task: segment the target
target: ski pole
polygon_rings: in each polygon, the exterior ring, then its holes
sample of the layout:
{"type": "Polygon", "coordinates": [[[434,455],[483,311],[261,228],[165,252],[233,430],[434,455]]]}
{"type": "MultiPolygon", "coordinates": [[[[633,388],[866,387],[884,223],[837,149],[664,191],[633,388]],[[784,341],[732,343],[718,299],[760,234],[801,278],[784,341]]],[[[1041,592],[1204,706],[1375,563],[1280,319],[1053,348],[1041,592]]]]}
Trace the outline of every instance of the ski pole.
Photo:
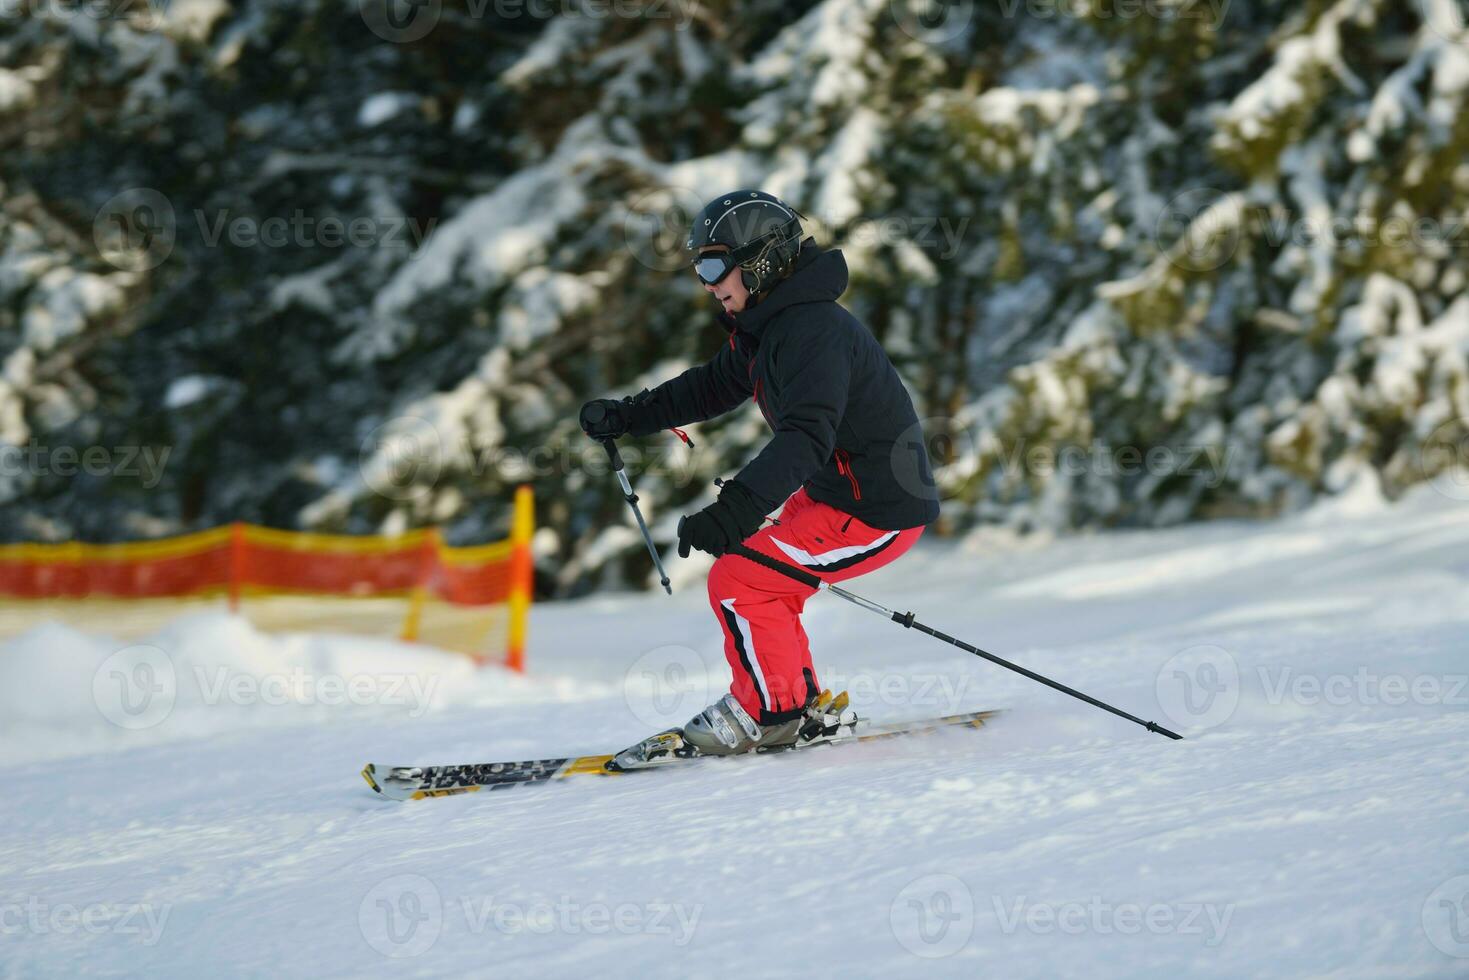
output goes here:
{"type": "Polygon", "coordinates": [[[820,591],[829,592],[861,607],[884,616],[905,627],[915,629],[1026,677],[1172,739],[1180,740],[1184,737],[1150,721],[1146,721],[1083,693],[932,628],[916,620],[913,612],[901,614],[825,581],[805,570],[751,549],[742,544],[736,544],[729,553],[738,555],[820,591]]]}
{"type": "MultiPolygon", "coordinates": [[[[660,577],[661,583],[668,595],[672,594],[670,581],[640,509],[637,496],[634,492],[625,471],[624,464],[613,438],[607,438],[601,441],[610,459],[612,467],[617,476],[626,501],[631,508],[649,552],[660,577]]],[[[601,410],[601,406],[594,404],[588,407],[588,413],[601,410]]],[[[601,415],[591,421],[601,421],[601,415]]]]}

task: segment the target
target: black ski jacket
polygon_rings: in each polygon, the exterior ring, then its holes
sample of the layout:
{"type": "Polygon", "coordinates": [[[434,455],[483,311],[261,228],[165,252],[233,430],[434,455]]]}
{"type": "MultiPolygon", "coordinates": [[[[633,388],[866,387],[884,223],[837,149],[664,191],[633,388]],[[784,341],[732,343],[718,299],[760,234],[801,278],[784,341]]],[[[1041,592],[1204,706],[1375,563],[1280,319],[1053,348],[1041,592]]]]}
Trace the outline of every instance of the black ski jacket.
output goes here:
{"type": "Polygon", "coordinates": [[[775,433],[770,441],[736,477],[771,512],[803,485],[810,496],[883,530],[903,529],[932,523],[940,510],[924,439],[912,402],[889,359],[871,332],[836,301],[848,285],[848,269],[840,250],[823,251],[810,239],[804,242],[791,275],[771,289],[760,302],[738,314],[718,316],[730,337],[713,359],[637,396],[628,431],[637,436],[718,416],[752,398],[775,433]]]}

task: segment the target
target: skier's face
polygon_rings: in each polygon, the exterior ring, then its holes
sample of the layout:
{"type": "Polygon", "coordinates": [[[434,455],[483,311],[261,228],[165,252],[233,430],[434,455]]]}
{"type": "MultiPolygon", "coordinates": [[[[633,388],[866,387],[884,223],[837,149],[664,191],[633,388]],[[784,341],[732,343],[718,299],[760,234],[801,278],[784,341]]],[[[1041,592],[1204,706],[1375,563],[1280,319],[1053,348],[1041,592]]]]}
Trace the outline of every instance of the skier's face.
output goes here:
{"type": "MultiPolygon", "coordinates": [[[[747,307],[749,293],[743,282],[740,270],[736,265],[719,283],[711,284],[701,283],[704,289],[721,302],[723,308],[726,313],[739,313],[747,307]]],[[[710,246],[701,250],[700,255],[729,251],[726,246],[710,246]]]]}

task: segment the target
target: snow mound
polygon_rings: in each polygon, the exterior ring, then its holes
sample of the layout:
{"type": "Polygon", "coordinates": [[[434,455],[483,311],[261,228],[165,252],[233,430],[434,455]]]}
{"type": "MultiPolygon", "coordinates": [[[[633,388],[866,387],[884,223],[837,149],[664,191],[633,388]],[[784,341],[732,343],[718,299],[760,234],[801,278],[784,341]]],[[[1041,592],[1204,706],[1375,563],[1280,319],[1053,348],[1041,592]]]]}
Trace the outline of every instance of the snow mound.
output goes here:
{"type": "Polygon", "coordinates": [[[140,642],[126,643],[60,623],[47,623],[0,645],[0,739],[22,754],[39,759],[214,735],[242,729],[345,721],[417,719],[451,705],[492,705],[507,699],[520,702],[575,695],[574,685],[528,679],[492,665],[480,668],[466,657],[430,647],[370,637],[322,634],[268,634],[255,629],[245,618],[219,611],[184,615],[140,642]]]}

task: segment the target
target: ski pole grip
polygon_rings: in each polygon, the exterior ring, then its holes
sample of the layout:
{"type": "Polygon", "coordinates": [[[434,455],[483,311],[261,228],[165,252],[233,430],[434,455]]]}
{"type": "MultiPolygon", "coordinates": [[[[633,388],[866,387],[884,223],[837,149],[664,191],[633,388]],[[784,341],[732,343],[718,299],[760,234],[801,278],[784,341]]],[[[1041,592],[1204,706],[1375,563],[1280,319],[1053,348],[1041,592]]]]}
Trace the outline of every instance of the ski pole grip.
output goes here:
{"type": "Polygon", "coordinates": [[[738,555],[776,572],[815,589],[820,589],[823,583],[819,577],[807,571],[775,558],[753,550],[742,544],[736,544],[730,549],[729,553],[738,555]]]}
{"type": "Polygon", "coordinates": [[[624,470],[624,464],[613,438],[608,438],[602,441],[611,463],[614,472],[618,472],[624,470]]]}
{"type": "Polygon", "coordinates": [[[594,425],[602,422],[605,418],[607,413],[604,404],[600,401],[590,401],[582,407],[580,420],[584,429],[590,424],[594,425]]]}

